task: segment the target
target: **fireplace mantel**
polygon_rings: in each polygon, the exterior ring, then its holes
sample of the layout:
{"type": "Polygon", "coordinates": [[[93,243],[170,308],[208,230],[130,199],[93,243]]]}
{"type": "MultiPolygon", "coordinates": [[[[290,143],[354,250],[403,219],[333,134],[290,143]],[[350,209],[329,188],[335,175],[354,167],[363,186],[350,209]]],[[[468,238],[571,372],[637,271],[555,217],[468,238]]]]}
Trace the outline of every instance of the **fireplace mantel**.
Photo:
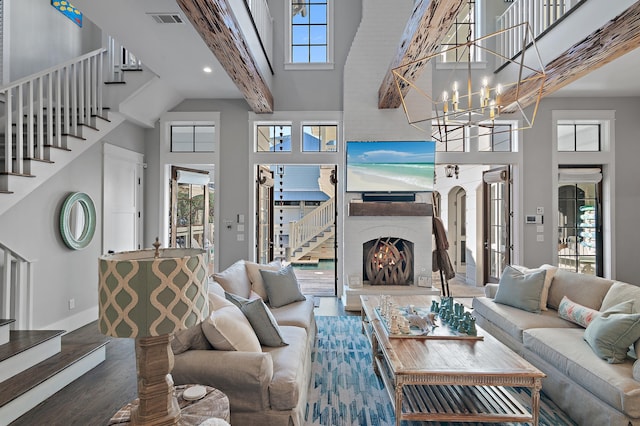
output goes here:
{"type": "Polygon", "coordinates": [[[432,216],[432,205],[427,203],[407,202],[352,202],[349,203],[349,216],[432,216]]]}

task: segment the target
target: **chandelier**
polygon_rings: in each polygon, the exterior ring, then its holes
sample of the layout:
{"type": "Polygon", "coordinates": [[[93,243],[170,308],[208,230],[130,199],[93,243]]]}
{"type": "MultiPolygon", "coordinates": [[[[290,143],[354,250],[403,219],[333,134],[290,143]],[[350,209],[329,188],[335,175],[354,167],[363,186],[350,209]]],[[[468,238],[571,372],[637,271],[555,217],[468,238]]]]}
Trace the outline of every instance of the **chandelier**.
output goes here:
{"type": "Polygon", "coordinates": [[[427,131],[427,125],[432,124],[432,137],[439,142],[462,140],[467,137],[510,132],[532,127],[541,97],[546,75],[529,23],[525,22],[473,40],[471,38],[471,28],[465,42],[399,66],[392,70],[403,108],[409,124],[423,131],[427,131]],[[435,89],[430,93],[418,87],[415,82],[404,76],[408,68],[418,64],[426,67],[433,64],[439,57],[456,58],[453,62],[446,61],[447,69],[451,68],[443,90],[438,93],[435,89]],[[496,73],[492,76],[481,76],[478,71],[471,72],[478,55],[485,61],[491,56],[496,57],[496,65],[505,76],[503,81],[499,81],[496,73]],[[514,58],[508,58],[488,46],[499,46],[507,42],[516,43],[523,49],[514,58]],[[420,97],[430,102],[425,111],[424,101],[407,100],[412,90],[420,97]],[[524,58],[527,47],[535,54],[524,58]],[[530,111],[524,111],[528,104],[534,104],[530,111]],[[476,129],[467,133],[465,128],[476,129]]]}

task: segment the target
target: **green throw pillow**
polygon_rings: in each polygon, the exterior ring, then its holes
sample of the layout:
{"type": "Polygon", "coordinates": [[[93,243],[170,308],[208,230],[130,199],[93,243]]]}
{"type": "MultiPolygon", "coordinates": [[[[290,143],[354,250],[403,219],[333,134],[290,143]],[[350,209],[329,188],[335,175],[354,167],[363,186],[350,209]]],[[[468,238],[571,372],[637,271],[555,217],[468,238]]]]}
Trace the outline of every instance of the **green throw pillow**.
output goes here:
{"type": "Polygon", "coordinates": [[[270,305],[275,308],[284,306],[297,301],[302,301],[306,299],[301,292],[294,272],[292,267],[289,265],[277,271],[259,270],[263,279],[265,288],[270,305]]]}
{"type": "Polygon", "coordinates": [[[611,363],[620,363],[624,361],[631,345],[640,338],[640,313],[632,313],[633,301],[631,300],[614,306],[603,312],[591,322],[585,330],[584,339],[592,348],[595,354],[611,363]]]}
{"type": "Polygon", "coordinates": [[[546,272],[544,269],[529,273],[524,273],[510,266],[506,266],[500,279],[498,289],[494,301],[502,304],[511,306],[534,313],[540,313],[540,305],[546,272]]]}
{"type": "Polygon", "coordinates": [[[265,346],[274,347],[284,346],[288,344],[283,339],[278,324],[270,311],[261,298],[249,300],[233,294],[225,292],[225,297],[230,301],[240,308],[252,327],[260,343],[265,346]]]}

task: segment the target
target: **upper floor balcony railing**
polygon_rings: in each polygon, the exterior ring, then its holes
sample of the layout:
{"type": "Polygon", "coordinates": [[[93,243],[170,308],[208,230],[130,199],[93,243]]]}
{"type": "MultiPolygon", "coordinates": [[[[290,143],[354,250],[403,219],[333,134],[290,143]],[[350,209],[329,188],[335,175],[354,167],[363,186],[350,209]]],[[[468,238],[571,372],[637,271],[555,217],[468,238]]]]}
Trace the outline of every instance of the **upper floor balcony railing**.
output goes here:
{"type": "MultiPolygon", "coordinates": [[[[498,31],[510,28],[522,23],[528,22],[531,28],[534,39],[538,39],[541,35],[557,22],[578,4],[586,0],[516,0],[502,15],[497,18],[497,23],[496,27],[498,31]]],[[[507,58],[513,58],[521,52],[523,47],[521,43],[525,35],[522,32],[526,30],[523,26],[518,28],[520,29],[507,31],[499,35],[497,48],[499,53],[507,58]]],[[[504,59],[503,62],[496,64],[498,68],[506,62],[504,59]]]]}
{"type": "Polygon", "coordinates": [[[269,63],[272,63],[273,47],[273,20],[266,0],[244,0],[252,17],[256,32],[259,38],[266,57],[269,63]]]}

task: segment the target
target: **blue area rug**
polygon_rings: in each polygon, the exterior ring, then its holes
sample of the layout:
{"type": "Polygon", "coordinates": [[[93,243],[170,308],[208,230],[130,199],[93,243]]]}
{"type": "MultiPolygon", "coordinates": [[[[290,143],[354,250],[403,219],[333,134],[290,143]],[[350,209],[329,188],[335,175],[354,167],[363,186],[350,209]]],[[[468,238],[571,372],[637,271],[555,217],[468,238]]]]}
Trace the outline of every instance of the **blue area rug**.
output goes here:
{"type": "MultiPolygon", "coordinates": [[[[371,348],[366,337],[361,331],[360,316],[323,317],[316,317],[318,325],[318,335],[312,354],[312,374],[305,416],[307,425],[340,426],[380,426],[395,425],[395,418],[392,406],[381,379],[373,373],[371,348]]],[[[576,425],[555,404],[542,393],[540,412],[540,424],[549,426],[566,425],[576,425]]],[[[530,394],[527,389],[514,390],[513,394],[525,407],[530,408],[530,394]]],[[[404,421],[402,426],[414,426],[432,424],[457,424],[459,423],[413,422],[404,421]]]]}

